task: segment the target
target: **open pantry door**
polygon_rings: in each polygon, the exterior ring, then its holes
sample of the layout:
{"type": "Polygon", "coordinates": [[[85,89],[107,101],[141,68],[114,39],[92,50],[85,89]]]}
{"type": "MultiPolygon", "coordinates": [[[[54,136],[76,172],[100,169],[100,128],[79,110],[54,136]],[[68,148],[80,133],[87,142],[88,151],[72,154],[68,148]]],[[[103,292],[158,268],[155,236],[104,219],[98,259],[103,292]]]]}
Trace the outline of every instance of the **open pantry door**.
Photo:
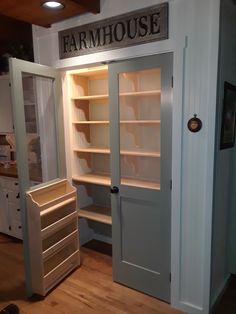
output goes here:
{"type": "Polygon", "coordinates": [[[116,281],[166,301],[170,301],[170,254],[171,244],[170,240],[171,224],[171,142],[172,122],[171,118],[172,96],[172,53],[146,57],[110,64],[109,68],[110,120],[114,122],[110,126],[111,160],[112,178],[111,183],[113,260],[113,276],[116,281]]]}
{"type": "MultiPolygon", "coordinates": [[[[62,96],[60,73],[56,69],[13,58],[9,60],[10,66],[11,87],[16,148],[16,154],[20,191],[20,203],[23,235],[24,257],[27,293],[28,297],[35,293],[44,295],[53,285],[51,274],[52,273],[54,280],[65,271],[66,267],[63,263],[62,256],[66,259],[67,250],[57,255],[56,260],[64,266],[56,269],[55,259],[50,260],[50,255],[58,253],[66,239],[61,240],[59,247],[52,236],[52,231],[62,224],[64,217],[60,214],[64,211],[70,219],[74,218],[74,224],[77,224],[76,197],[73,189],[64,178],[66,177],[65,160],[62,96]],[[32,211],[29,210],[28,199],[31,203],[32,211]],[[53,229],[48,226],[48,220],[53,225],[53,229]],[[60,220],[60,225],[55,221],[55,217],[60,220]],[[49,246],[50,242],[53,250],[49,246]]],[[[73,249],[77,244],[76,239],[68,254],[72,254],[73,249]]],[[[70,245],[67,238],[67,245],[70,245]]]]}

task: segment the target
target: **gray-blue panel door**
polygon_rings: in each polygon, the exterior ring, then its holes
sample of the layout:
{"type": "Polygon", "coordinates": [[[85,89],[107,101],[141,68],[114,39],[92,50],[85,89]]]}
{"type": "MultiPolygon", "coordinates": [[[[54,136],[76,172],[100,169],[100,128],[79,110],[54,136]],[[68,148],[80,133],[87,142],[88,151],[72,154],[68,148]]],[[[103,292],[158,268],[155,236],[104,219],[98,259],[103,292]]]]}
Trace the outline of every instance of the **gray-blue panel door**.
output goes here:
{"type": "Polygon", "coordinates": [[[172,89],[173,57],[172,53],[162,54],[109,64],[110,123],[111,169],[111,183],[113,263],[113,280],[166,301],[170,301],[170,273],[171,223],[171,153],[172,113],[172,89]]]}

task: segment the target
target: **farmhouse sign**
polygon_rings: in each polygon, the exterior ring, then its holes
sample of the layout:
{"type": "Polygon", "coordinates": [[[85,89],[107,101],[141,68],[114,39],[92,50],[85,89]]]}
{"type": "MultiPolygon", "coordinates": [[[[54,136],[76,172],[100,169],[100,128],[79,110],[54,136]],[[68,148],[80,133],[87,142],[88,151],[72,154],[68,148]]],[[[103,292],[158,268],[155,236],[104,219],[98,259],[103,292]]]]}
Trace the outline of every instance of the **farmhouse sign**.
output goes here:
{"type": "Polygon", "coordinates": [[[59,32],[59,54],[61,59],[78,56],[86,54],[125,47],[155,41],[163,40],[168,38],[168,3],[164,3],[143,9],[134,11],[130,13],[121,15],[115,17],[65,30],[59,32]]]}

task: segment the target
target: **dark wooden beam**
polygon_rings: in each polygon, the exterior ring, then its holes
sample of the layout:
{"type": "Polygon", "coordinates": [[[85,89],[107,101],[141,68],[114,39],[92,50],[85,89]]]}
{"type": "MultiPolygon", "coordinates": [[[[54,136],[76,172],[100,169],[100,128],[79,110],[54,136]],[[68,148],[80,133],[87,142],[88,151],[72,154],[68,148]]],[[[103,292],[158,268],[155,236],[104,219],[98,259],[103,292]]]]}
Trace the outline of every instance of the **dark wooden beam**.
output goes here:
{"type": "Polygon", "coordinates": [[[71,0],[75,2],[86,9],[88,11],[95,14],[100,13],[100,0],[71,0]]]}

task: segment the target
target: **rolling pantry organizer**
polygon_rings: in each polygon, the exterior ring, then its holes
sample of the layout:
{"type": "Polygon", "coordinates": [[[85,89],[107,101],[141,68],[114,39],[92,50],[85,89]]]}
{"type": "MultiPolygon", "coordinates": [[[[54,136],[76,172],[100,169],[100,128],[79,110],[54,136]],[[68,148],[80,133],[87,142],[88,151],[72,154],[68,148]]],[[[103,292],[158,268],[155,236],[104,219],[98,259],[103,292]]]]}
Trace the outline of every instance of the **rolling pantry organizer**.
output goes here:
{"type": "Polygon", "coordinates": [[[66,179],[32,191],[27,192],[27,204],[28,210],[30,255],[32,271],[32,289],[34,293],[44,296],[70,272],[80,264],[79,249],[78,224],[78,215],[76,207],[76,192],[75,188],[71,186],[66,179]]]}

